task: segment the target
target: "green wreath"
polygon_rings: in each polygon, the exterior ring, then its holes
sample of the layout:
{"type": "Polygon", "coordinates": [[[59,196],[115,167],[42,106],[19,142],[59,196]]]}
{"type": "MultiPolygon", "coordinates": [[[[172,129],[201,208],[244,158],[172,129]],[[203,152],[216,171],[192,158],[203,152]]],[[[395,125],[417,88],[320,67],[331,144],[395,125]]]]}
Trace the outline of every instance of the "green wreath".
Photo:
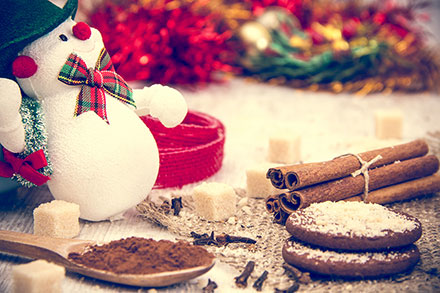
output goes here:
{"type": "MultiPolygon", "coordinates": [[[[41,106],[39,102],[27,96],[23,96],[20,112],[25,130],[25,150],[17,155],[19,158],[23,159],[32,153],[42,149],[47,159],[48,165],[38,170],[42,175],[48,176],[52,174],[52,165],[47,152],[47,135],[45,125],[44,115],[41,110],[41,106]]],[[[28,188],[36,186],[35,184],[25,179],[20,174],[14,174],[11,179],[28,188]]]]}

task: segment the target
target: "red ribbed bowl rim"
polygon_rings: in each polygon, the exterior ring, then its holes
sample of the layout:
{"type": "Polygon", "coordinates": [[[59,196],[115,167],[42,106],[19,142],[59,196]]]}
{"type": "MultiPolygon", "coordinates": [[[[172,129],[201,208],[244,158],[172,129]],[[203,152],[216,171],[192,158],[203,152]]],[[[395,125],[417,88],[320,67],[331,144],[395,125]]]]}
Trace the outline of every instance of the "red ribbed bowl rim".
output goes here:
{"type": "Polygon", "coordinates": [[[207,114],[190,110],[182,123],[174,128],[166,128],[156,119],[149,116],[142,116],[141,119],[150,130],[156,141],[159,151],[160,162],[159,173],[154,188],[158,189],[163,188],[178,187],[203,180],[213,175],[221,168],[224,155],[225,131],[224,125],[217,119],[207,114]]]}

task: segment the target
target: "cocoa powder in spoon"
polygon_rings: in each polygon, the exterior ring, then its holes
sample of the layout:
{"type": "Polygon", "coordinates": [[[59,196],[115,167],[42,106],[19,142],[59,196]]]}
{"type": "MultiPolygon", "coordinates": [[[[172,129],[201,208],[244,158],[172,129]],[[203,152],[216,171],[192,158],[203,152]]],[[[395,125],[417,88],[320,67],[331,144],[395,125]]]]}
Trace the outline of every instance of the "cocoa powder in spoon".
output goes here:
{"type": "Polygon", "coordinates": [[[91,246],[88,250],[83,253],[73,253],[69,254],[68,258],[81,265],[96,269],[108,271],[120,274],[147,274],[174,271],[184,269],[191,268],[210,263],[215,256],[202,247],[193,245],[185,241],[174,242],[166,240],[157,240],[135,237],[131,237],[125,239],[115,240],[103,245],[97,245],[91,246]]]}

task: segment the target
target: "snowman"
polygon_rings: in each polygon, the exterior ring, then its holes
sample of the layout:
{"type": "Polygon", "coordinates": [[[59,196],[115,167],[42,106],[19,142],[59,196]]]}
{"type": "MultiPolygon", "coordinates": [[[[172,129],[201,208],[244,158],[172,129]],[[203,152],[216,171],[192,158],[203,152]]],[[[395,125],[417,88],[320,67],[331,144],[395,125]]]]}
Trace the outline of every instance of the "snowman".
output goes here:
{"type": "Polygon", "coordinates": [[[68,0],[62,9],[45,0],[33,1],[31,8],[27,0],[7,0],[1,10],[8,9],[9,13],[0,12],[0,18],[17,22],[17,17],[9,12],[21,11],[26,28],[2,41],[0,65],[0,143],[3,147],[6,164],[2,172],[10,175],[25,186],[41,185],[47,182],[48,188],[55,199],[76,203],[80,206],[81,218],[93,221],[105,220],[117,216],[141,202],[148,195],[154,184],[159,170],[159,158],[157,145],[151,133],[135,112],[136,108],[157,118],[167,127],[173,127],[181,123],[187,112],[185,100],[177,90],[159,84],[133,91],[114,69],[99,32],[82,22],[77,23],[72,19],[77,7],[77,0],[68,0]]]}

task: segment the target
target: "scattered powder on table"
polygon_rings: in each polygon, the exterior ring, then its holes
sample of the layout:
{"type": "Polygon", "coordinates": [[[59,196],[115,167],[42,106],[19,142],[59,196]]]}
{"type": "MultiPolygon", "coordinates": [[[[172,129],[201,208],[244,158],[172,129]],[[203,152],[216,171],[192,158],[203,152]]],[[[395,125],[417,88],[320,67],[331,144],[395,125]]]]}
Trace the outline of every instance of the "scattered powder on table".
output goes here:
{"type": "Polygon", "coordinates": [[[174,242],[166,240],[155,241],[157,240],[135,237],[132,237],[124,239],[116,240],[103,245],[95,245],[91,247],[82,254],[72,253],[67,257],[78,264],[96,269],[108,271],[120,274],[124,273],[129,274],[146,274],[173,271],[195,267],[211,263],[214,255],[210,253],[203,247],[193,245],[185,241],[174,242]]]}
{"type": "Polygon", "coordinates": [[[336,202],[326,201],[328,202],[315,203],[306,208],[301,211],[302,216],[294,217],[290,217],[288,221],[293,221],[292,223],[301,225],[308,230],[336,235],[341,235],[365,237],[373,237],[384,236],[390,231],[403,233],[403,232],[418,229],[420,224],[413,219],[411,219],[404,215],[393,211],[381,205],[372,203],[354,202],[342,201],[336,202]]]}

